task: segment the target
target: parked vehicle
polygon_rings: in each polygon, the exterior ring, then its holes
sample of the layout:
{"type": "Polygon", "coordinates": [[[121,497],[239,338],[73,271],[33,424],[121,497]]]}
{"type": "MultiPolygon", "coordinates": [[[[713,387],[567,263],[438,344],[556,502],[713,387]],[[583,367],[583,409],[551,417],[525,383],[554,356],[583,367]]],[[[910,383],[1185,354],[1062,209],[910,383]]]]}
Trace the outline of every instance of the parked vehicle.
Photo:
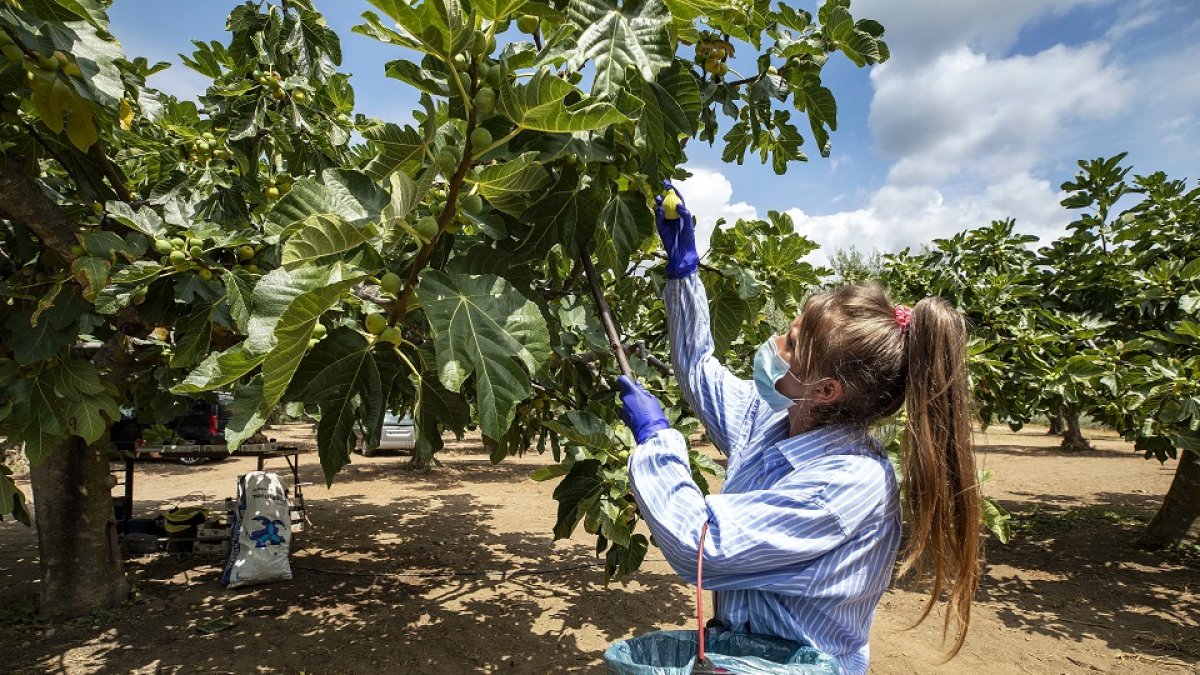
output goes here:
{"type": "Polygon", "coordinates": [[[390,451],[411,452],[416,446],[416,433],[414,421],[409,414],[401,417],[389,412],[384,415],[379,444],[373,447],[369,446],[361,433],[358,434],[355,451],[359,452],[365,457],[371,457],[381,451],[390,451]]]}
{"type": "MultiPolygon", "coordinates": [[[[228,405],[232,400],[232,395],[219,393],[215,402],[195,400],[184,414],[163,425],[166,431],[180,442],[208,445],[225,445],[224,431],[231,415],[228,405]]],[[[111,429],[110,440],[118,453],[131,451],[144,445],[157,443],[148,441],[146,432],[154,426],[138,422],[136,410],[125,409],[121,420],[115,423],[111,429]]],[[[178,462],[193,465],[209,461],[209,458],[179,457],[178,462]]],[[[224,458],[216,458],[211,461],[219,461],[224,458]]]]}

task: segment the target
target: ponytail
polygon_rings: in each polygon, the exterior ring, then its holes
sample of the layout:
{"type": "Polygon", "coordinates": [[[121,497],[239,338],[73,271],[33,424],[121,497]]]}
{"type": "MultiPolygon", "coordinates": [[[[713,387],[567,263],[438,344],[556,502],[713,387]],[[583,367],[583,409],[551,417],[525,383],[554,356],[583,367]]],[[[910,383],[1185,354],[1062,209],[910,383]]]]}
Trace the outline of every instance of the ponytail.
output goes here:
{"type": "Polygon", "coordinates": [[[966,366],[966,319],[941,298],[924,298],[913,309],[905,338],[907,427],[902,447],[904,502],[909,530],[899,575],[913,573],[915,582],[932,582],[931,595],[914,627],[926,619],[944,591],[948,599],[942,637],[949,635],[951,619],[955,620],[955,640],[947,658],[957,655],[965,640],[970,620],[971,604],[981,577],[980,532],[980,500],[972,446],[971,411],[966,366]]]}

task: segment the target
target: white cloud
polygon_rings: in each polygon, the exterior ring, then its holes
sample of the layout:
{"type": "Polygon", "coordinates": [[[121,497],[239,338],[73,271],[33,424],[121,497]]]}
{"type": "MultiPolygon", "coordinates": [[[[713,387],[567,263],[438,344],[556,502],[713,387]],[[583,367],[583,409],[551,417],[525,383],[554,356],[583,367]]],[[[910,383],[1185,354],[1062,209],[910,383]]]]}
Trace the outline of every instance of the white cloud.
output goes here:
{"type": "Polygon", "coordinates": [[[867,206],[860,209],[825,215],[809,215],[797,207],[787,211],[795,221],[797,230],[823,247],[810,258],[814,262],[824,262],[835,249],[853,247],[863,251],[895,251],[929,242],[933,239],[949,236],[964,229],[979,227],[998,219],[1015,218],[1020,231],[1037,235],[1044,240],[1061,234],[1071,215],[1058,204],[1063,197],[1049,182],[1021,173],[987,187],[982,193],[947,198],[939,188],[930,185],[908,186],[887,185],[876,192],[867,206]]]}
{"type": "MultiPolygon", "coordinates": [[[[896,251],[1005,218],[1015,218],[1018,230],[1047,240],[1061,234],[1072,215],[1060,205],[1063,194],[1041,174],[1097,127],[1116,122],[1141,95],[1138,84],[1118,60],[1120,50],[1098,42],[1074,46],[1056,45],[1035,53],[1006,55],[1024,28],[1039,20],[1086,3],[1103,4],[1112,0],[1016,0],[1004,3],[976,3],[957,0],[919,0],[903,3],[878,0],[857,0],[855,14],[879,19],[887,28],[893,59],[870,73],[875,91],[869,121],[879,155],[892,162],[886,180],[859,209],[813,216],[799,208],[789,209],[799,231],[823,246],[812,258],[821,263],[834,249],[852,247],[862,250],[896,251]]],[[[1126,32],[1138,30],[1137,13],[1125,15],[1126,32]]],[[[1188,120],[1175,124],[1187,129],[1188,120]]]]}
{"type": "Polygon", "coordinates": [[[939,54],[966,46],[988,53],[1002,52],[1013,44],[1024,27],[1034,20],[1049,15],[1060,15],[1078,6],[1111,4],[1116,0],[1018,0],[974,2],[961,0],[908,0],[902,3],[891,0],[856,0],[852,6],[855,17],[867,17],[880,21],[886,28],[885,39],[889,45],[892,57],[890,66],[899,70],[921,69],[926,62],[936,59],[939,54]]]}
{"type": "Polygon", "coordinates": [[[1103,119],[1118,114],[1127,103],[1131,88],[1122,69],[1106,61],[1108,50],[1098,43],[1076,48],[1056,46],[1034,55],[995,59],[963,47],[944,53],[918,72],[895,71],[885,64],[871,74],[877,92],[872,102],[870,123],[882,155],[896,161],[889,174],[890,183],[908,185],[931,184],[968,172],[993,181],[1032,168],[1044,155],[1048,147],[1072,121],[1103,119]]]}
{"type": "Polygon", "coordinates": [[[757,211],[752,205],[742,202],[731,203],[733,188],[729,180],[719,171],[689,166],[685,168],[693,174],[689,179],[673,181],[696,219],[696,232],[698,249],[702,254],[707,251],[712,233],[718,220],[723,218],[731,225],[740,219],[757,219],[757,211]]]}

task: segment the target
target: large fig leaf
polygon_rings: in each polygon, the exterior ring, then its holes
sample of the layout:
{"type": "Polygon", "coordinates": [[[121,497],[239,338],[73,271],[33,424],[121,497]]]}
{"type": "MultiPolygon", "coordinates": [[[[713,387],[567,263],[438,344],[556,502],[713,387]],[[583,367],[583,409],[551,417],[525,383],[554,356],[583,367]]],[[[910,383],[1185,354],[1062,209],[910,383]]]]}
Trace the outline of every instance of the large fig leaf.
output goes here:
{"type": "Polygon", "coordinates": [[[539,371],[549,358],[549,335],[545,320],[535,304],[524,297],[503,278],[492,275],[451,275],[437,271],[427,271],[421,280],[418,293],[433,331],[440,379],[447,388],[457,392],[470,375],[475,374],[476,402],[483,433],[492,438],[500,438],[512,422],[515,404],[531,395],[528,373],[539,371]]]}
{"type": "Polygon", "coordinates": [[[568,19],[582,31],[577,40],[577,48],[570,60],[570,69],[577,70],[589,61],[595,61],[594,94],[616,94],[625,79],[626,66],[634,66],[646,81],[654,79],[658,71],[672,63],[672,49],[667,30],[671,17],[662,0],[628,0],[619,7],[617,0],[578,0],[568,5],[568,19]]]}
{"type": "Polygon", "coordinates": [[[501,111],[521,128],[556,133],[587,131],[604,128],[610,125],[624,122],[628,119],[610,103],[584,98],[570,105],[565,102],[568,96],[579,91],[575,87],[546,69],[540,69],[528,83],[514,85],[503,79],[500,104],[501,111]]]}

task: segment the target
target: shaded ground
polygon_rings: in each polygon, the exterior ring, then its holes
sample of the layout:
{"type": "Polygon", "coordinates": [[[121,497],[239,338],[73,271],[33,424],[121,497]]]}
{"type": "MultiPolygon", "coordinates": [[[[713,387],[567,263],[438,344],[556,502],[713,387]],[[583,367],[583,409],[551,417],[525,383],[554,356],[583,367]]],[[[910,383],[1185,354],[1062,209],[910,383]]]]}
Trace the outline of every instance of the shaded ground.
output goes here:
{"type": "MultiPolygon", "coordinates": [[[[444,466],[428,474],[408,472],[399,457],[356,458],[331,489],[308,487],[311,529],[297,536],[292,582],[230,592],[218,585],[218,558],[147,556],[129,560],[140,598],[128,610],[51,628],[30,620],[36,588],[36,542],[31,531],[10,523],[0,523],[0,648],[5,668],[21,671],[118,672],[598,672],[602,649],[613,640],[663,627],[687,627],[693,599],[653,548],[635,580],[604,586],[588,534],[552,543],[553,486],[527,479],[543,458],[530,457],[494,467],[470,443],[451,448],[444,466]]],[[[980,460],[997,474],[985,489],[1016,515],[1017,540],[1007,546],[990,544],[987,570],[967,645],[956,660],[938,667],[938,617],[913,631],[902,630],[918,615],[923,596],[899,588],[886,594],[873,627],[873,673],[1069,673],[1084,672],[1191,673],[1200,665],[1200,554],[1148,554],[1132,548],[1132,540],[1164,494],[1174,467],[1145,461],[1117,440],[1100,440],[1094,453],[1064,456],[1037,432],[980,436],[980,460]]],[[[137,509],[145,514],[179,503],[217,505],[232,493],[236,475],[253,469],[253,460],[235,459],[193,468],[162,462],[139,463],[137,509]]],[[[276,436],[312,443],[307,428],[290,427],[276,436]]],[[[304,479],[321,482],[314,456],[307,456],[304,479]]]]}

